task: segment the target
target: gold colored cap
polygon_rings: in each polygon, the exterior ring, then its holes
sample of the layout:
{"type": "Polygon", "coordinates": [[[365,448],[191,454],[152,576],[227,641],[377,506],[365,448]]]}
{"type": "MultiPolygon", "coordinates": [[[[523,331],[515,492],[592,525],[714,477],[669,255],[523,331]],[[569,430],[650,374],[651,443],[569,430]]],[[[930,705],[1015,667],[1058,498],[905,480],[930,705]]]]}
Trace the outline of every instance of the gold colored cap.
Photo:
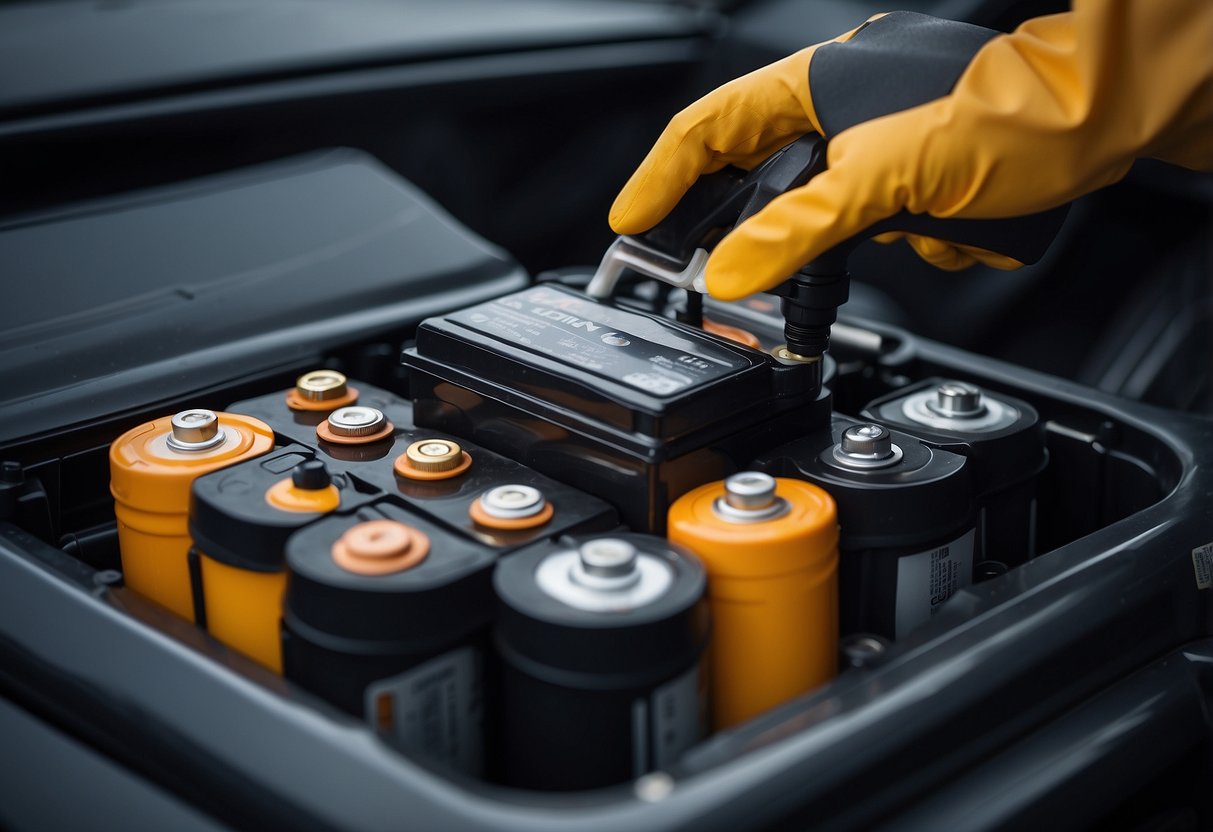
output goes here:
{"type": "Polygon", "coordinates": [[[296,382],[296,392],[300,398],[309,401],[324,401],[341,398],[347,394],[347,379],[345,375],[333,370],[316,370],[301,375],[296,382]]]}
{"type": "Polygon", "coordinates": [[[423,439],[410,444],[405,452],[408,460],[416,470],[428,472],[441,472],[451,470],[459,466],[462,462],[463,453],[460,445],[454,441],[442,439],[423,439]]]}

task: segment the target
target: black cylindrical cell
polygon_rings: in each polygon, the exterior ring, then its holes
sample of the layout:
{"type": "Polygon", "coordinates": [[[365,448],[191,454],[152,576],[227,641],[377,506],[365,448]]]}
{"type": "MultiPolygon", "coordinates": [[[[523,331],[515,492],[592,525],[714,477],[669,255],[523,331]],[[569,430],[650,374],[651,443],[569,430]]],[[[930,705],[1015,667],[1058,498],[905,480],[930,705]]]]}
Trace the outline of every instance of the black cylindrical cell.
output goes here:
{"type": "Polygon", "coordinates": [[[621,534],[613,537],[568,539],[524,549],[499,562],[493,581],[499,600],[494,640],[501,658],[501,746],[500,777],[507,785],[554,790],[588,789],[618,783],[668,765],[702,736],[704,727],[702,655],[709,636],[705,573],[698,561],[662,539],[638,534],[621,534]]]}
{"type": "Polygon", "coordinates": [[[345,711],[366,718],[379,734],[402,750],[475,776],[483,771],[484,650],[493,603],[491,577],[494,553],[392,503],[381,502],[348,516],[328,518],[292,536],[287,545],[288,580],[283,613],[284,675],[345,711]]]}
{"type": "Polygon", "coordinates": [[[971,585],[975,539],[973,493],[968,460],[963,456],[928,446],[912,436],[875,425],[837,417],[828,433],[823,431],[788,444],[757,460],[756,466],[771,473],[803,478],[828,491],[837,503],[840,531],[840,610],[842,635],[864,632],[895,639],[905,636],[928,619],[958,589],[971,585]]]}
{"type": "Polygon", "coordinates": [[[1014,567],[1035,555],[1036,480],[1049,460],[1039,416],[1029,403],[1001,394],[993,394],[967,382],[933,378],[874,400],[863,410],[862,417],[914,435],[933,446],[964,455],[971,460],[978,503],[978,559],[996,560],[1014,567]]]}

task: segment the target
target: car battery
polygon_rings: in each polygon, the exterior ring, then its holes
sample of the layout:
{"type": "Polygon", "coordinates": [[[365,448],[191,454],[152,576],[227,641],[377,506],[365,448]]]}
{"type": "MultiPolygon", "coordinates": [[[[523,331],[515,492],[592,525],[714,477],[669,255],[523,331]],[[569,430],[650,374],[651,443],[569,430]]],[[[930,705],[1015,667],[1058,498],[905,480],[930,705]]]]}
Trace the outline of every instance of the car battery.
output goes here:
{"type": "Polygon", "coordinates": [[[366,506],[349,515],[331,516],[295,533],[286,544],[288,575],[284,605],[282,641],[285,676],[349,713],[366,719],[383,739],[407,753],[421,756],[473,776],[482,773],[484,762],[485,659],[493,607],[492,570],[497,556],[492,550],[454,534],[434,522],[386,501],[366,506]]]}
{"type": "Polygon", "coordinates": [[[594,301],[567,287],[545,284],[425,321],[419,328],[415,347],[405,351],[416,424],[467,438],[604,498],[615,506],[631,529],[664,533],[668,505],[679,496],[704,482],[721,479],[742,467],[751,458],[794,435],[828,423],[829,394],[821,385],[821,366],[780,362],[770,355],[657,316],[594,301]]]}
{"type": "Polygon", "coordinates": [[[861,414],[863,418],[912,434],[930,444],[971,458],[979,508],[978,525],[978,559],[1001,563],[1004,567],[1020,565],[1035,554],[1036,502],[1036,480],[1048,462],[1042,425],[1035,409],[1025,401],[1001,394],[993,394],[967,382],[932,378],[871,401],[861,414]]]}
{"type": "Polygon", "coordinates": [[[972,581],[975,544],[975,515],[970,461],[964,456],[932,447],[910,435],[836,416],[830,430],[794,441],[757,460],[754,466],[770,473],[804,479],[827,491],[836,502],[839,526],[839,601],[842,635],[865,632],[896,639],[907,635],[929,619],[943,602],[972,581]]]}

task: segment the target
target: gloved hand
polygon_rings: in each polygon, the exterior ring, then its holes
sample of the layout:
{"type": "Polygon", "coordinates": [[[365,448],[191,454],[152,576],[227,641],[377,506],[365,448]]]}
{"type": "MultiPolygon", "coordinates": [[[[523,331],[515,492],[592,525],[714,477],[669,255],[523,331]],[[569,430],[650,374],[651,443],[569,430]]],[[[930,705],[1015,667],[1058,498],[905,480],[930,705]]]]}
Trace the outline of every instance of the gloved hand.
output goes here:
{"type": "MultiPolygon", "coordinates": [[[[732,163],[747,168],[809,129],[829,136],[828,169],[803,187],[784,194],[734,230],[714,250],[706,268],[709,292],[728,301],[773,287],[830,248],[903,209],[942,217],[993,218],[1024,215],[1054,207],[1124,177],[1136,157],[1151,156],[1191,167],[1213,168],[1213,4],[1205,0],[1075,0],[1073,12],[1030,20],[1012,34],[996,37],[982,45],[950,92],[927,103],[849,123],[831,135],[829,113],[819,113],[815,99],[838,100],[837,90],[817,86],[812,59],[827,43],[811,47],[721,87],[676,116],[615,201],[609,221],[617,234],[638,234],[662,219],[699,175],[732,163]]],[[[1015,262],[921,237],[910,242],[927,259],[945,267],[963,267],[978,257],[1006,268],[1015,262]]],[[[851,50],[870,38],[861,28],[836,40],[851,50]]],[[[872,36],[871,47],[879,51],[881,38],[872,36]]],[[[870,32],[889,25],[869,22],[870,32]]],[[[885,78],[893,88],[905,79],[885,78]]]]}

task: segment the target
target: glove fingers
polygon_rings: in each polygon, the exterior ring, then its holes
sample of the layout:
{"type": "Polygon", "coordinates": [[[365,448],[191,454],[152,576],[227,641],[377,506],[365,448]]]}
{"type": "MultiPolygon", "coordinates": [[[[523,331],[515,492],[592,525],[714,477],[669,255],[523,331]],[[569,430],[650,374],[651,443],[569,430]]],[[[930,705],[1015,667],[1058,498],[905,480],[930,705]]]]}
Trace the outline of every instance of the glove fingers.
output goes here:
{"type": "Polygon", "coordinates": [[[636,234],[651,228],[669,212],[701,174],[718,170],[731,163],[748,169],[790,141],[814,129],[796,87],[807,87],[807,68],[813,47],[735,80],[715,90],[675,116],[615,200],[608,221],[618,234],[636,234]]]}
{"type": "Polygon", "coordinates": [[[976,258],[953,245],[940,239],[915,235],[906,235],[906,241],[921,259],[941,270],[950,271],[958,271],[969,267],[977,262],[976,258]]]}
{"type": "Polygon", "coordinates": [[[969,267],[979,262],[1000,270],[1013,270],[1023,267],[1023,263],[1005,255],[977,247],[952,243],[934,238],[912,235],[906,235],[907,242],[923,260],[941,269],[949,271],[958,271],[969,267]]]}
{"type": "Polygon", "coordinates": [[[955,244],[933,238],[892,231],[873,236],[872,240],[881,244],[890,244],[904,238],[922,259],[944,270],[960,270],[978,262],[1002,270],[1013,270],[1023,267],[1023,263],[1008,256],[984,249],[967,245],[955,244]]]}
{"type": "Polygon", "coordinates": [[[732,300],[775,287],[807,263],[876,222],[897,212],[901,189],[888,187],[883,176],[870,168],[859,167],[855,172],[841,166],[824,171],[807,185],[782,195],[753,217],[740,225],[718,245],[707,264],[706,277],[709,293],[723,300],[732,300]]]}

